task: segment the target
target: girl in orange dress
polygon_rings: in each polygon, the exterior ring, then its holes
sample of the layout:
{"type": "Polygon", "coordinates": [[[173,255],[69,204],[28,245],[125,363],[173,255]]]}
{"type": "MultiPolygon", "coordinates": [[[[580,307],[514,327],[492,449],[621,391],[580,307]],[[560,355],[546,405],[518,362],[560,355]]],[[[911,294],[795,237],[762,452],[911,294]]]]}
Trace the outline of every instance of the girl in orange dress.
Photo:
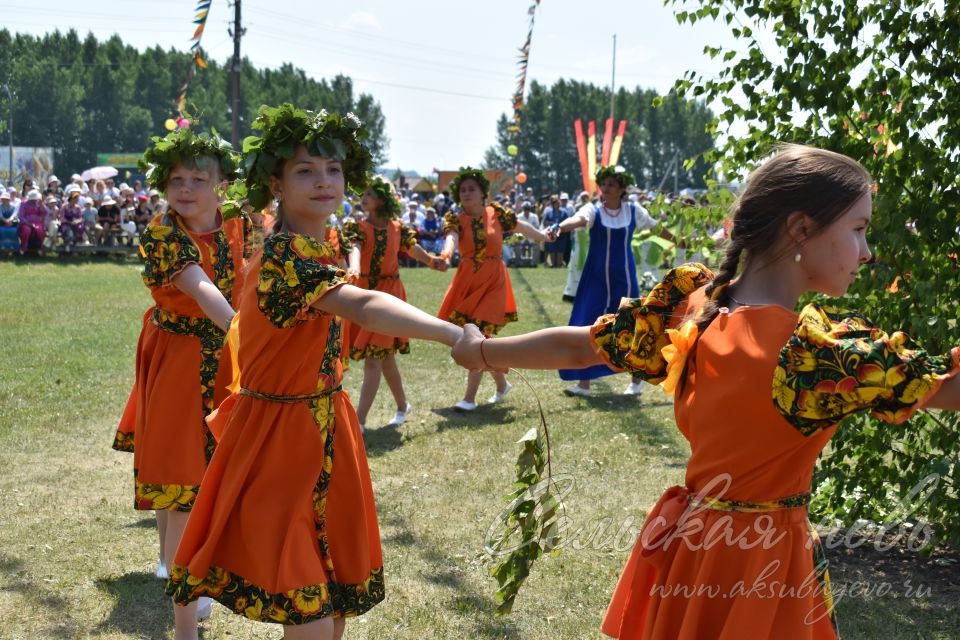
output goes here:
{"type": "Polygon", "coordinates": [[[352,113],[345,118],[326,111],[310,112],[286,104],[273,108],[263,107],[253,125],[262,135],[245,140],[248,194],[252,205],[261,206],[272,196],[280,201],[275,229],[266,239],[262,253],[252,258],[238,315],[239,387],[208,420],[219,440],[171,570],[167,591],[182,606],[204,596],[213,597],[232,611],[253,620],[284,624],[284,638],[339,639],[346,618],[364,613],[384,599],[384,575],[376,512],[364,446],[355,412],[342,386],[342,317],[378,333],[454,343],[463,330],[422,312],[391,295],[352,286],[327,238],[326,221],[342,201],[345,186],[362,191],[372,162],[364,130],[352,113]]]}
{"type": "MultiPolygon", "coordinates": [[[[476,324],[485,335],[494,335],[508,323],[517,320],[517,310],[509,275],[501,256],[504,233],[516,232],[536,242],[542,242],[546,239],[543,233],[526,222],[518,220],[515,213],[495,202],[486,204],[490,183],[482,171],[467,167],[461,169],[450,185],[451,196],[463,211],[459,214],[448,212],[444,218],[444,248],[440,257],[449,266],[455,248],[459,247],[460,263],[442,302],[438,317],[459,325],[476,324]]],[[[469,371],[464,397],[453,406],[458,411],[468,412],[477,409],[476,396],[482,377],[482,372],[469,371]]],[[[511,387],[504,374],[498,371],[490,371],[497,388],[489,403],[499,403],[511,387]]]]}
{"type": "MultiPolygon", "coordinates": [[[[156,304],[146,313],[137,348],[135,384],[114,440],[114,448],[133,451],[136,510],[156,510],[161,540],[161,565],[173,557],[215,444],[204,418],[225,397],[231,369],[229,351],[224,346],[225,329],[229,326],[243,281],[243,270],[248,248],[249,222],[239,211],[224,216],[218,207],[225,182],[235,176],[236,160],[228,144],[218,138],[181,129],[162,138],[157,138],[142,158],[151,186],[165,191],[170,210],[153,218],[140,237],[140,251],[143,261],[143,279],[156,304]]],[[[186,614],[184,623],[196,631],[197,613],[195,608],[186,614]]]]}
{"type": "Polygon", "coordinates": [[[814,463],[842,418],[859,411],[868,411],[896,425],[924,406],[960,411],[960,346],[943,356],[929,356],[901,332],[886,334],[860,315],[809,303],[798,315],[793,309],[806,291],[841,297],[871,255],[865,236],[871,217],[872,179],[860,165],[842,154],[789,144],[752,173],[734,208],[732,237],[717,275],[697,263],[672,270],[645,299],[624,300],[618,312],[600,318],[593,327],[549,329],[524,336],[485,341],[477,329],[468,326],[453,353],[459,363],[476,368],[584,366],[601,362],[639,374],[674,394],[677,425],[692,447],[684,487],[670,487],[651,510],[610,602],[601,630],[612,637],[694,640],[756,638],[831,640],[837,636],[825,556],[807,517],[814,463]]]}
{"type": "MultiPolygon", "coordinates": [[[[404,252],[420,262],[432,267],[446,270],[446,263],[425,251],[417,242],[417,233],[397,220],[400,212],[399,203],[390,183],[379,176],[374,176],[361,199],[366,218],[358,222],[347,222],[344,227],[344,233],[355,248],[360,250],[359,274],[357,286],[387,293],[406,301],[406,293],[399,274],[399,253],[404,252]]],[[[358,325],[352,325],[350,335],[350,359],[364,361],[364,374],[357,409],[361,430],[365,430],[366,419],[379,387],[381,375],[385,378],[396,402],[397,410],[389,425],[402,425],[412,408],[405,395],[395,353],[409,354],[409,342],[406,338],[380,335],[358,325]]]]}

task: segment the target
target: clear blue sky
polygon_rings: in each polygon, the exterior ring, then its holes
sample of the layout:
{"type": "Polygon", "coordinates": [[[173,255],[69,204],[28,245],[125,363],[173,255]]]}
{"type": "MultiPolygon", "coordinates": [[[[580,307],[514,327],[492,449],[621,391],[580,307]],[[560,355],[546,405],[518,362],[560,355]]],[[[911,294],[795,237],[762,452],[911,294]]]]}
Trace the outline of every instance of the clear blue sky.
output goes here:
{"type": "MultiPolygon", "coordinates": [[[[373,94],[384,112],[390,144],[388,165],[428,173],[433,169],[480,163],[485,150],[494,142],[498,115],[510,111],[515,82],[517,49],[525,39],[531,0],[441,1],[388,2],[383,0],[331,2],[244,0],[242,53],[257,66],[274,68],[288,61],[319,80],[341,73],[353,77],[356,91],[373,94]]],[[[536,15],[527,79],[549,84],[563,77],[608,86],[611,81],[612,36],[617,33],[616,86],[655,88],[664,91],[689,68],[711,73],[718,67],[701,52],[705,44],[731,43],[726,24],[677,25],[671,9],[657,0],[542,0],[536,15]]],[[[139,50],[153,45],[188,50],[196,0],[87,0],[83,3],[48,0],[42,3],[1,3],[2,26],[12,31],[36,34],[73,28],[83,36],[90,31],[100,40],[116,33],[139,50]]],[[[234,16],[226,0],[214,0],[201,44],[210,58],[222,62],[232,56],[232,40],[226,31],[234,16]]]]}

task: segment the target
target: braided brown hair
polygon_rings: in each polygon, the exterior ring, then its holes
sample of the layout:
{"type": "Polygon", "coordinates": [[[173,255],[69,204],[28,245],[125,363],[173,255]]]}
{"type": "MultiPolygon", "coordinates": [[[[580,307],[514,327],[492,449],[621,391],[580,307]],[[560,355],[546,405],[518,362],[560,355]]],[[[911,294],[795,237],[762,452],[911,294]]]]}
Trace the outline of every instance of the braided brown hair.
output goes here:
{"type": "Polygon", "coordinates": [[[750,174],[743,190],[731,209],[732,227],[726,252],[714,279],[705,290],[707,300],[696,319],[698,335],[702,336],[721,308],[730,305],[729,283],[737,276],[741,264],[764,259],[772,262],[783,256],[773,254],[791,213],[802,212],[814,222],[813,234],[822,231],[840,217],[864,195],[872,190],[873,180],[867,171],[853,159],[835,152],[797,144],[782,144],[768,160],[750,174]]]}

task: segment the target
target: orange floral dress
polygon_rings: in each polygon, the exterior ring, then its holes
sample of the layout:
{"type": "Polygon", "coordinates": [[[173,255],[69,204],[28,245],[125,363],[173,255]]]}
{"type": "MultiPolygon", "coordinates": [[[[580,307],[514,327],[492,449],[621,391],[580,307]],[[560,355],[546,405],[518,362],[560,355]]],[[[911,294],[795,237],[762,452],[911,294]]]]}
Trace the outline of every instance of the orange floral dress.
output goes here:
{"type": "Polygon", "coordinates": [[[134,452],[135,509],[190,511],[215,443],[204,419],[225,396],[232,368],[229,350],[223,348],[226,333],[204,314],[196,302],[173,285],[173,278],[191,263],[199,265],[231,305],[235,306],[242,286],[245,260],[249,252],[250,224],[246,215],[225,216],[219,229],[205,235],[188,231],[175,213],[155,216],[140,237],[140,250],[144,265],[142,277],[156,304],[145,313],[137,348],[135,382],[114,439],[114,449],[134,452]]]}
{"type": "MultiPolygon", "coordinates": [[[[347,223],[344,227],[344,234],[352,244],[362,244],[361,257],[361,272],[356,285],[362,288],[381,291],[406,301],[406,293],[399,274],[399,253],[410,249],[417,244],[417,233],[397,220],[390,220],[384,228],[375,227],[367,221],[347,223]]],[[[352,323],[350,333],[350,357],[355,360],[362,360],[368,357],[383,359],[393,353],[409,354],[409,340],[371,332],[352,323]]]]}
{"type": "Polygon", "coordinates": [[[358,616],[384,599],[383,563],[373,492],[359,424],[347,394],[341,390],[341,320],[310,306],[330,291],[346,282],[346,274],[338,265],[334,249],[307,236],[283,232],[268,235],[260,261],[252,261],[238,319],[240,387],[207,420],[219,441],[176,555],[166,590],[181,605],[208,595],[236,613],[258,621],[302,625],[324,617],[358,616]]]}
{"type": "Polygon", "coordinates": [[[680,332],[667,330],[691,318],[704,301],[702,288],[713,276],[703,265],[685,265],[672,271],[645,299],[624,300],[617,313],[600,318],[592,329],[595,347],[608,364],[659,382],[683,372],[675,403],[677,425],[692,447],[684,487],[670,487],[648,513],[643,528],[617,585],[603,622],[602,632],[617,638],[685,640],[759,638],[816,640],[837,638],[826,560],[807,516],[814,462],[844,416],[867,409],[885,421],[900,423],[926,404],[944,380],[960,372],[960,347],[947,356],[930,357],[901,333],[886,335],[860,316],[810,305],[799,314],[777,305],[740,307],[731,313],[723,309],[693,345],[689,323],[680,332]]]}
{"type": "Polygon", "coordinates": [[[516,229],[517,221],[515,213],[495,203],[485,207],[483,214],[475,218],[467,214],[447,213],[444,218],[444,234],[454,231],[459,234],[459,250],[461,261],[442,302],[438,317],[460,326],[470,323],[477,325],[485,335],[497,334],[507,323],[518,320],[516,304],[508,271],[502,260],[503,235],[516,229]]]}

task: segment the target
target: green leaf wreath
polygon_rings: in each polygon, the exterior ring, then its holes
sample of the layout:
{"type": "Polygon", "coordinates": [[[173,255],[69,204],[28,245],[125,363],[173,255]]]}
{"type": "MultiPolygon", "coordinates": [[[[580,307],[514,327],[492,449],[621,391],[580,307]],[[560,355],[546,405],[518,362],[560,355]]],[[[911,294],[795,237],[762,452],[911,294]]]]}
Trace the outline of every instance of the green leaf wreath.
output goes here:
{"type": "Polygon", "coordinates": [[[474,168],[468,166],[460,168],[458,172],[449,185],[449,191],[455,203],[460,204],[459,191],[461,183],[466,179],[473,179],[479,184],[485,198],[489,195],[490,183],[483,170],[474,168]]]}
{"type": "Polygon", "coordinates": [[[371,153],[366,143],[369,134],[358,118],[350,112],[345,116],[321,109],[317,112],[298,108],[287,102],[276,107],[262,106],[251,127],[261,134],[247,137],[243,143],[243,163],[248,200],[253,208],[262,208],[271,200],[270,177],[276,175],[283,162],[295,154],[297,146],[303,144],[311,155],[339,160],[342,164],[346,187],[360,193],[367,185],[369,172],[373,163],[371,153]]]}
{"type": "Polygon", "coordinates": [[[201,159],[206,157],[217,161],[221,176],[224,180],[231,181],[237,178],[238,157],[229,143],[215,133],[194,133],[192,129],[185,127],[168,134],[163,137],[155,136],[151,138],[153,144],[145,152],[139,162],[139,167],[145,173],[147,183],[152,187],[162,191],[166,190],[171,170],[178,164],[191,168],[206,169],[201,159]]]}

